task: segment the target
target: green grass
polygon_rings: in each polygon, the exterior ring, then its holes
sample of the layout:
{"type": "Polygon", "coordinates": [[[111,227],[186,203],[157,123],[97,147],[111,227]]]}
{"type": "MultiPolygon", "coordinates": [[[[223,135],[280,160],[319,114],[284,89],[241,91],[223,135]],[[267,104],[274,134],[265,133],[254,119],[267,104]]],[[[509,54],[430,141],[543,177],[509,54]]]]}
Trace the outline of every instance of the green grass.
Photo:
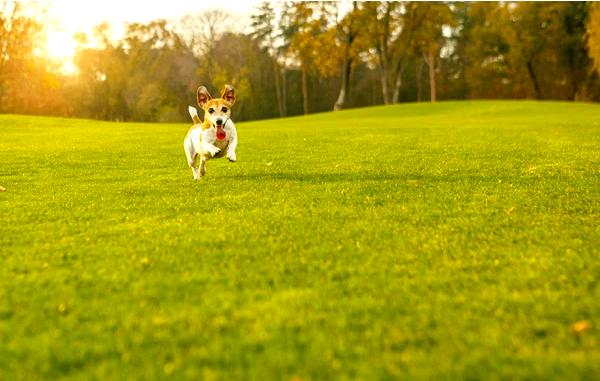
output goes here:
{"type": "Polygon", "coordinates": [[[0,115],[0,184],[8,190],[0,195],[0,380],[71,379],[306,380],[467,379],[600,379],[600,105],[544,102],[445,102],[362,109],[330,114],[239,124],[238,163],[232,164],[223,159],[209,161],[207,178],[194,183],[181,144],[189,125],[111,123],[93,121],[0,115]],[[571,325],[584,319],[592,328],[575,333],[571,325]]]}

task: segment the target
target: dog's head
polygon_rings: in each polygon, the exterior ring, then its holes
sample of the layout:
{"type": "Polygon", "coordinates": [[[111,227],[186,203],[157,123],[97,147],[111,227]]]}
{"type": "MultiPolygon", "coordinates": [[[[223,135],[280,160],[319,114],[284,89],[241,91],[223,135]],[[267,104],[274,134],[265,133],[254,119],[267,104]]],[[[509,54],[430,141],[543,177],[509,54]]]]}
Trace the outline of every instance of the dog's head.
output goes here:
{"type": "Polygon", "coordinates": [[[213,99],[206,87],[200,86],[197,91],[197,100],[198,104],[204,111],[204,121],[208,120],[212,125],[218,129],[223,128],[226,122],[231,116],[231,108],[235,102],[235,89],[230,85],[225,85],[221,92],[221,98],[213,99]]]}

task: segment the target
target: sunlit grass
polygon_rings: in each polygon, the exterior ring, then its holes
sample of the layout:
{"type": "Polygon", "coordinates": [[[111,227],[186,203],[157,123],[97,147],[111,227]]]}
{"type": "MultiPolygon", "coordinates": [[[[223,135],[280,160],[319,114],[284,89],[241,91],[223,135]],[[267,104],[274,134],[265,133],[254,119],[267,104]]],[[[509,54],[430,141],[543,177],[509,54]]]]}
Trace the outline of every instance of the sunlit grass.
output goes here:
{"type": "Polygon", "coordinates": [[[600,105],[520,102],[450,102],[373,108],[287,119],[239,124],[240,145],[235,165],[222,159],[209,162],[207,178],[194,183],[181,146],[189,125],[133,124],[0,115],[0,185],[7,189],[0,196],[0,379],[158,379],[291,380],[442,378],[499,379],[592,379],[600,377],[600,260],[600,105]]]}

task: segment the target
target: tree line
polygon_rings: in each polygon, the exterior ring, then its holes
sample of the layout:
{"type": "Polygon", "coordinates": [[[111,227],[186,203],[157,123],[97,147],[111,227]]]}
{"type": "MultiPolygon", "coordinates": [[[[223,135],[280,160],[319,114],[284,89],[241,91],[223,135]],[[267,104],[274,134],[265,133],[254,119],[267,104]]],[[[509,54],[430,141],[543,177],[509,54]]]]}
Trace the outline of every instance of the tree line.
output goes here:
{"type": "Polygon", "coordinates": [[[82,117],[106,120],[175,122],[188,121],[187,104],[194,104],[195,90],[202,83],[214,92],[225,83],[232,83],[237,89],[236,120],[252,120],[382,104],[457,99],[549,99],[575,101],[600,101],[600,3],[581,2],[291,2],[263,3],[253,12],[250,30],[244,33],[230,31],[231,18],[221,12],[208,11],[176,20],[129,24],[123,37],[116,41],[111,38],[109,24],[98,25],[90,35],[79,34],[74,74],[65,74],[40,51],[44,38],[43,19],[27,9],[29,3],[0,1],[0,112],[82,117]]]}

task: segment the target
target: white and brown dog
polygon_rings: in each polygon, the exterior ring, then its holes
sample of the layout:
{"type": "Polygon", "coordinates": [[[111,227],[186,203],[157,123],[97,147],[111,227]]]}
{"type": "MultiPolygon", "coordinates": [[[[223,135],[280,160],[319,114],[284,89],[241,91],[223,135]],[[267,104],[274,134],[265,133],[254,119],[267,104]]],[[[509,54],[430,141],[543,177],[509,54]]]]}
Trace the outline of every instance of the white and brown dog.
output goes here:
{"type": "Polygon", "coordinates": [[[235,91],[232,85],[225,85],[221,93],[221,98],[213,100],[206,87],[200,86],[197,91],[197,103],[204,111],[204,122],[200,121],[196,109],[190,105],[189,112],[195,124],[189,131],[184,140],[184,148],[189,165],[193,171],[194,179],[199,180],[206,172],[206,161],[212,158],[219,158],[225,155],[232,162],[236,162],[237,132],[234,123],[230,120],[231,108],[235,102],[235,91]],[[198,155],[200,163],[198,168],[198,155]]]}

